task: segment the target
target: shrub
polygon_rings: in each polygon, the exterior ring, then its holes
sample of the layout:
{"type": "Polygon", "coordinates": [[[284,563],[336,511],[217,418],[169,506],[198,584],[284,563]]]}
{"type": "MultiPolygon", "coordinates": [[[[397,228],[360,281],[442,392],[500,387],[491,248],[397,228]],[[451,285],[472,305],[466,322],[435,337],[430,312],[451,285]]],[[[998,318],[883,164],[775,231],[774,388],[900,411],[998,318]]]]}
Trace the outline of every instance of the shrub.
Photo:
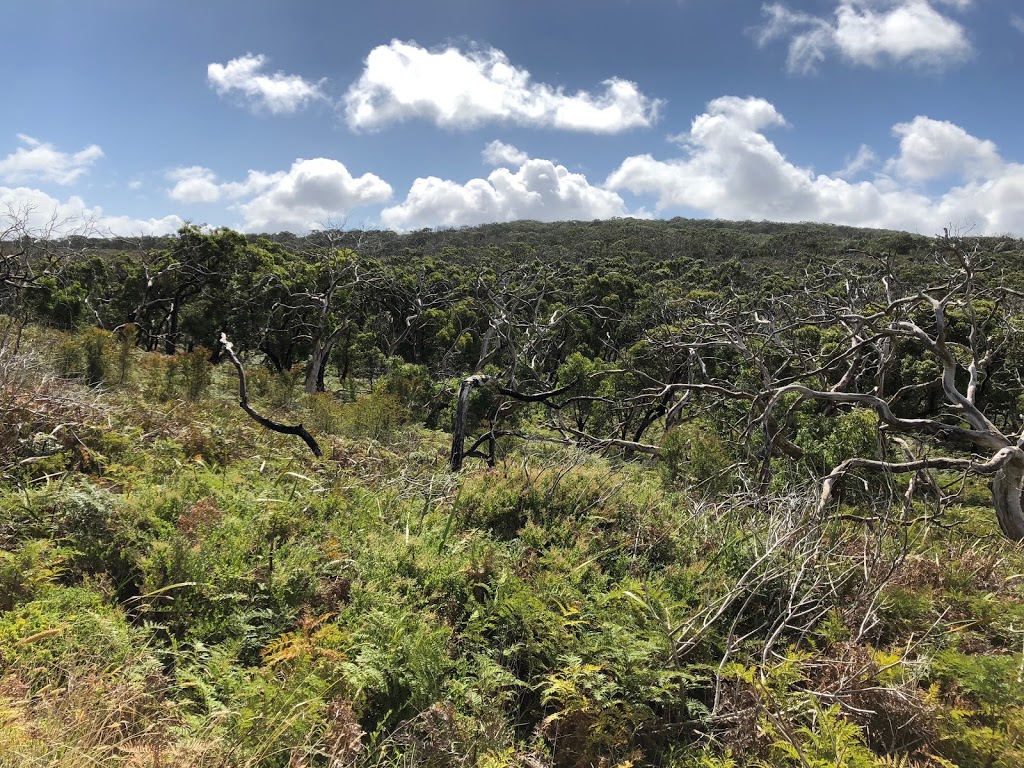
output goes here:
{"type": "Polygon", "coordinates": [[[351,403],[344,404],[339,408],[340,422],[340,431],[352,437],[367,437],[382,443],[394,437],[396,431],[410,420],[410,415],[397,395],[378,390],[351,403]]]}
{"type": "Polygon", "coordinates": [[[212,365],[209,360],[209,352],[204,348],[198,347],[191,351],[168,356],[155,353],[144,355],[142,367],[144,378],[143,386],[148,397],[161,401],[167,401],[182,397],[191,401],[196,401],[206,394],[212,381],[212,365]]]}
{"type": "Polygon", "coordinates": [[[95,328],[89,328],[67,337],[56,346],[56,366],[59,373],[64,376],[84,379],[88,384],[95,385],[105,382],[115,370],[114,337],[110,332],[95,328]]]}
{"type": "Polygon", "coordinates": [[[191,401],[199,400],[207,391],[212,381],[212,365],[209,359],[210,355],[209,351],[203,347],[197,347],[192,350],[175,356],[172,364],[181,380],[185,398],[191,401]]]}
{"type": "Polygon", "coordinates": [[[304,424],[315,433],[338,434],[342,428],[345,418],[345,410],[333,394],[324,392],[307,395],[304,399],[305,413],[303,417],[304,424]]]}
{"type": "Polygon", "coordinates": [[[663,479],[668,486],[681,486],[708,496],[714,496],[730,490],[734,482],[734,474],[731,469],[734,459],[714,425],[702,418],[671,428],[662,439],[659,465],[663,479]]]}

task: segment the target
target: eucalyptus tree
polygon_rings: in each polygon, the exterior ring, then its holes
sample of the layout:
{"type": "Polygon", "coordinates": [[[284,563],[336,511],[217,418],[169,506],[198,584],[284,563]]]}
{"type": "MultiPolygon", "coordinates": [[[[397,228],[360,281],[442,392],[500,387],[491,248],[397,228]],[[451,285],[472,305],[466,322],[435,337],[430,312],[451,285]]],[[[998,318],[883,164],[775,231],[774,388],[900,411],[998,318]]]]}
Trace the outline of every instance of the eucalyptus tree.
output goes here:
{"type": "Polygon", "coordinates": [[[694,292],[667,308],[666,323],[647,332],[642,343],[620,357],[620,368],[591,372],[590,376],[629,376],[633,391],[606,394],[573,390],[551,404],[551,426],[565,438],[593,446],[608,446],[658,453],[657,443],[639,442],[655,414],[663,432],[689,417],[711,415],[734,424],[733,437],[756,484],[767,486],[781,457],[803,462],[823,478],[819,506],[827,509],[842,478],[859,470],[882,470],[882,477],[942,470],[992,477],[991,492],[998,525],[1008,538],[1024,541],[1024,513],[1020,499],[1024,482],[1024,416],[1019,413],[1024,388],[1017,366],[1024,361],[1019,337],[1021,293],[1010,289],[977,243],[946,234],[934,241],[933,282],[916,285],[901,275],[892,253],[855,252],[806,274],[803,289],[785,295],[745,296],[719,292],[694,292]],[[820,450],[813,442],[835,426],[834,419],[855,409],[872,414],[876,430],[869,455],[846,455],[820,450]],[[631,441],[615,435],[613,426],[595,434],[566,424],[560,415],[579,401],[602,403],[618,415],[620,425],[639,410],[647,413],[631,441]]]}
{"type": "Polygon", "coordinates": [[[46,217],[29,205],[9,206],[0,210],[0,314],[5,318],[3,331],[13,331],[16,339],[22,326],[33,314],[41,320],[70,328],[87,308],[86,296],[82,287],[66,279],[67,271],[87,255],[92,245],[88,237],[95,232],[94,222],[61,216],[56,210],[46,217]]]}

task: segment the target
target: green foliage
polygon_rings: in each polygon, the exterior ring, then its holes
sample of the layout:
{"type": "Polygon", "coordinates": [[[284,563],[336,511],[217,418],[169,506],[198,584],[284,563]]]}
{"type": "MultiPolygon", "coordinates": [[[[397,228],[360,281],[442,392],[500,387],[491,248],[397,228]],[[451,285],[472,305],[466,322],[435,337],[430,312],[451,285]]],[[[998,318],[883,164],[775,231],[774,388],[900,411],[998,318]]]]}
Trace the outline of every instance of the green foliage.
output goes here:
{"type": "Polygon", "coordinates": [[[34,540],[51,540],[60,547],[61,579],[72,583],[88,576],[105,576],[115,589],[130,592],[138,577],[137,562],[149,539],[160,531],[159,521],[123,501],[119,496],[87,483],[69,483],[52,485],[27,492],[20,503],[13,498],[0,499],[0,507],[8,523],[16,525],[16,538],[31,550],[34,540]]]}
{"type": "Polygon", "coordinates": [[[680,486],[711,497],[730,490],[735,480],[733,466],[735,459],[712,424],[704,419],[697,419],[668,430],[662,439],[659,466],[665,483],[670,486],[680,486]]]}
{"type": "Polygon", "coordinates": [[[826,709],[816,706],[813,710],[813,726],[801,725],[791,730],[783,728],[775,722],[767,721],[765,725],[768,734],[774,738],[769,759],[770,765],[782,768],[786,766],[810,766],[814,768],[875,768],[880,765],[880,760],[866,745],[860,729],[842,716],[840,705],[834,705],[826,709]]]}
{"type": "Polygon", "coordinates": [[[58,345],[56,352],[56,368],[64,376],[82,378],[86,383],[94,385],[103,383],[108,379],[108,375],[115,372],[114,340],[112,334],[101,329],[89,328],[72,337],[68,338],[58,345]]]}
{"type": "Polygon", "coordinates": [[[350,403],[343,404],[338,410],[339,431],[343,434],[353,437],[369,438],[379,442],[387,442],[393,439],[397,430],[410,420],[409,412],[397,395],[381,390],[375,391],[350,403]]]}
{"type": "Polygon", "coordinates": [[[942,688],[953,694],[958,704],[947,712],[943,724],[944,737],[939,752],[965,768],[996,766],[1003,768],[1019,765],[1024,755],[1024,679],[1021,654],[1002,656],[974,656],[952,649],[945,649],[935,655],[928,676],[942,688]]]}
{"type": "Polygon", "coordinates": [[[797,415],[798,429],[796,442],[804,451],[804,461],[818,474],[824,475],[845,460],[851,458],[876,458],[878,450],[878,417],[872,410],[857,408],[829,417],[823,416],[816,407],[809,406],[797,415]]]}
{"type": "Polygon", "coordinates": [[[209,350],[199,347],[191,351],[168,355],[149,354],[144,357],[142,364],[143,380],[148,396],[159,401],[167,401],[181,398],[191,401],[198,400],[206,394],[213,380],[213,367],[209,360],[209,350]]]}
{"type": "Polygon", "coordinates": [[[197,400],[205,394],[212,382],[212,365],[209,360],[209,351],[202,347],[198,347],[193,350],[176,355],[172,367],[176,369],[175,373],[182,383],[181,387],[185,398],[193,401],[197,400]]]}
{"type": "Polygon", "coordinates": [[[61,554],[55,551],[52,541],[45,539],[37,539],[23,542],[18,550],[11,552],[0,549],[0,612],[10,611],[17,606],[37,597],[56,582],[59,575],[62,558],[61,554]]]}
{"type": "MultiPolygon", "coordinates": [[[[908,520],[878,497],[883,477],[862,473],[868,492],[843,496],[857,514],[819,517],[807,483],[849,457],[877,455],[880,429],[874,412],[782,396],[765,422],[764,397],[727,403],[715,388],[686,390],[688,382],[716,381],[756,390],[764,385],[762,362],[781,380],[831,387],[831,372],[804,377],[800,365],[826,354],[848,361],[848,336],[822,317],[809,321],[803,275],[832,254],[875,244],[895,252],[908,282],[928,277],[919,252],[935,242],[846,228],[674,221],[668,222],[518,223],[436,233],[336,233],[260,238],[190,226],[139,255],[109,250],[75,262],[18,307],[51,328],[26,327],[21,351],[0,337],[0,440],[0,546],[0,765],[441,766],[1014,766],[1022,763],[1021,640],[1024,554],[993,534],[985,482],[937,474],[943,493],[961,492],[941,519],[908,520]],[[519,401],[488,386],[473,390],[468,425],[473,434],[505,428],[494,467],[445,472],[457,383],[475,371],[526,394],[569,387],[543,403],[519,401]],[[204,349],[224,329],[245,359],[254,406],[284,423],[305,423],[322,442],[326,457],[315,461],[293,438],[262,429],[238,409],[233,369],[211,366],[204,349]],[[678,351],[726,317],[758,317],[759,332],[695,359],[678,351]],[[327,340],[342,392],[302,394],[308,360],[327,340]],[[765,312],[782,300],[798,321],[766,334],[765,312]],[[765,434],[776,428],[803,449],[766,455],[765,434]],[[51,330],[94,321],[90,306],[116,332],[51,330]],[[621,448],[632,440],[658,446],[658,459],[621,448]]],[[[932,358],[902,336],[895,340],[885,391],[908,387],[897,406],[906,418],[938,415],[932,358]]],[[[1015,423],[1017,391],[1000,386],[1021,356],[1011,339],[977,395],[1000,425],[1015,423]]],[[[983,314],[986,331],[1005,319],[990,302],[949,305],[950,338],[968,345],[971,313],[983,314]]]]}
{"type": "Polygon", "coordinates": [[[445,679],[453,666],[447,650],[452,631],[428,615],[403,611],[375,611],[362,618],[352,633],[347,654],[351,660],[342,664],[347,684],[352,692],[355,709],[368,729],[385,728],[424,710],[440,698],[445,679]]]}
{"type": "MultiPolygon", "coordinates": [[[[24,604],[0,616],[0,661],[6,669],[29,675],[39,675],[49,668],[56,672],[69,670],[76,663],[97,659],[113,667],[121,667],[138,659],[140,647],[145,644],[145,633],[128,625],[122,613],[108,606],[103,596],[92,590],[78,587],[68,587],[24,604]]],[[[44,675],[40,681],[59,685],[60,679],[47,679],[44,675]]]]}

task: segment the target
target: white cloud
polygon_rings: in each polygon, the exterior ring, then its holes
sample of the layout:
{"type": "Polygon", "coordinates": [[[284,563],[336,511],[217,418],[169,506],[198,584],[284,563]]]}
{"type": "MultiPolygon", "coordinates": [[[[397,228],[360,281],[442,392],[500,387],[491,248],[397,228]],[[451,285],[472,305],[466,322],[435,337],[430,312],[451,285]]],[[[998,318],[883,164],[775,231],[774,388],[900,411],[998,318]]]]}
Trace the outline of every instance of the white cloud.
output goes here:
{"type": "Polygon", "coordinates": [[[494,140],[487,144],[481,154],[485,163],[494,166],[520,166],[529,158],[528,154],[512,145],[504,143],[499,140],[494,140]]]}
{"type": "Polygon", "coordinates": [[[971,6],[971,0],[839,0],[831,19],[791,10],[782,3],[772,3],[762,6],[768,22],[758,32],[758,41],[762,45],[779,38],[789,38],[787,65],[791,72],[810,73],[833,52],[837,52],[850,63],[863,66],[876,67],[889,63],[941,68],[966,59],[974,52],[963,26],[934,7],[935,1],[961,11],[971,6]]]}
{"type": "Polygon", "coordinates": [[[231,60],[226,64],[212,63],[208,65],[208,84],[221,96],[238,93],[255,111],[266,110],[273,114],[284,114],[293,113],[307,107],[311,102],[327,98],[322,89],[323,81],[310,82],[297,75],[290,75],[279,72],[267,75],[262,72],[267,59],[264,55],[247,54],[231,60]]]}
{"type": "Polygon", "coordinates": [[[603,82],[604,92],[594,94],[583,90],[570,95],[561,88],[533,81],[529,72],[511,64],[504,52],[491,48],[465,52],[453,47],[432,52],[412,42],[393,41],[388,45],[377,46],[368,55],[361,78],[350,87],[345,98],[347,122],[353,130],[372,130],[411,118],[427,119],[442,127],[468,128],[492,121],[598,133],[614,133],[633,128],[650,126],[656,119],[661,102],[643,95],[635,83],[614,77],[603,82]]]}
{"type": "Polygon", "coordinates": [[[202,166],[175,168],[165,175],[175,184],[167,193],[174,200],[185,203],[214,203],[225,200],[240,201],[230,207],[242,212],[244,219],[243,230],[261,232],[281,230],[305,231],[322,226],[329,221],[343,219],[351,209],[386,202],[391,196],[391,187],[377,176],[370,173],[354,178],[342,163],[328,158],[296,159],[290,170],[269,173],[251,169],[243,181],[221,181],[213,170],[202,166]]]}
{"type": "Polygon", "coordinates": [[[873,150],[868,145],[861,145],[857,153],[853,158],[849,160],[843,168],[835,173],[836,176],[842,178],[850,178],[858,175],[876,163],[877,158],[873,150]]]}
{"type": "Polygon", "coordinates": [[[1011,25],[1016,29],[1022,33],[1024,33],[1024,17],[1016,14],[1011,14],[1011,25]]]}
{"type": "Polygon", "coordinates": [[[901,138],[899,156],[890,163],[890,169],[902,176],[915,181],[924,181],[952,176],[966,180],[980,179],[997,174],[1004,163],[995,144],[991,141],[978,139],[951,122],[934,120],[921,116],[908,123],[900,123],[894,126],[893,133],[901,138]]]}
{"type": "Polygon", "coordinates": [[[207,168],[199,166],[193,166],[174,169],[167,174],[169,180],[175,182],[168,194],[174,200],[184,203],[210,203],[218,201],[221,196],[221,190],[213,171],[207,168]]]}
{"type": "Polygon", "coordinates": [[[571,220],[589,220],[628,215],[624,201],[614,192],[591,185],[583,175],[571,173],[564,167],[543,159],[528,159],[514,172],[506,168],[497,168],[485,179],[473,179],[464,184],[433,177],[416,179],[402,204],[383,209],[380,220],[384,226],[401,230],[421,227],[473,225],[492,222],[531,219],[546,221],[571,220]]]}
{"type": "Polygon", "coordinates": [[[789,161],[763,133],[766,128],[783,124],[783,117],[764,99],[725,97],[709,102],[707,112],[694,119],[690,132],[679,138],[686,152],[680,157],[660,161],[648,154],[628,158],[606,179],[605,188],[653,196],[658,210],[677,208],[721,218],[787,221],[824,221],[833,223],[914,230],[932,234],[948,223],[971,222],[979,233],[1024,232],[1024,164],[1003,162],[993,144],[976,138],[954,125],[921,117],[894,127],[894,134],[901,137],[899,153],[884,164],[889,173],[876,175],[871,181],[851,182],[838,175],[818,175],[789,161]],[[943,191],[927,192],[920,184],[940,178],[953,177],[943,191]],[[935,167],[929,166],[930,158],[937,158],[935,167]]]}
{"type": "Polygon", "coordinates": [[[278,172],[270,174],[251,169],[243,182],[220,182],[214,171],[201,165],[173,169],[166,174],[167,179],[176,183],[167,193],[174,200],[185,203],[214,203],[224,198],[235,199],[252,196],[264,191],[286,176],[286,172],[278,172]]]}
{"type": "Polygon", "coordinates": [[[320,227],[331,221],[343,220],[352,209],[386,202],[392,195],[392,187],[374,174],[368,173],[354,178],[343,163],[325,158],[297,159],[287,173],[267,174],[251,171],[245,183],[222,185],[231,195],[240,196],[257,192],[255,197],[237,206],[245,218],[244,230],[252,232],[304,231],[320,227]]]}
{"type": "Polygon", "coordinates": [[[268,189],[286,177],[287,173],[282,171],[271,173],[249,170],[246,179],[241,182],[227,182],[220,185],[220,189],[225,196],[232,199],[236,199],[258,194],[268,189]]]}
{"type": "Polygon", "coordinates": [[[54,182],[61,185],[72,184],[92,166],[96,161],[105,155],[99,145],[91,145],[76,153],[70,153],[59,151],[51,144],[43,142],[24,134],[17,134],[18,138],[22,144],[15,152],[0,160],[0,179],[9,183],[19,183],[29,181],[54,182]]]}
{"type": "Polygon", "coordinates": [[[100,236],[164,235],[173,233],[185,222],[175,214],[160,218],[138,219],[126,216],[112,216],[104,214],[100,206],[88,207],[80,196],[72,196],[63,202],[38,189],[23,187],[8,188],[0,186],[0,219],[15,217],[24,221],[29,230],[54,236],[81,234],[100,236]]]}

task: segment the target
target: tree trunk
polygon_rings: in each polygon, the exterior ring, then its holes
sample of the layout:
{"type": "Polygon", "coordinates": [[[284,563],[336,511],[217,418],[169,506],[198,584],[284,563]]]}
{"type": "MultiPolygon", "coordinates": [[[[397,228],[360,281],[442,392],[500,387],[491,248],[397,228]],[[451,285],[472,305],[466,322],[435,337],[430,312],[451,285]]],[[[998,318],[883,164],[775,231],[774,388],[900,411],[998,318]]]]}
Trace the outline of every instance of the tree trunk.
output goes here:
{"type": "Polygon", "coordinates": [[[173,356],[176,352],[176,345],[178,332],[179,316],[179,302],[175,299],[172,304],[169,319],[169,324],[167,336],[165,338],[165,354],[173,356]]]}
{"type": "Polygon", "coordinates": [[[351,346],[352,336],[351,327],[346,331],[345,338],[345,343],[341,366],[340,367],[339,374],[341,381],[347,380],[350,374],[351,360],[351,346]]]}
{"type": "Polygon", "coordinates": [[[326,391],[324,378],[327,364],[334,345],[349,326],[349,322],[332,332],[326,339],[315,338],[310,360],[306,372],[304,389],[307,394],[312,394],[326,391]]]}
{"type": "Polygon", "coordinates": [[[301,438],[317,458],[322,457],[322,451],[316,440],[305,428],[301,423],[293,426],[281,424],[261,415],[252,408],[248,402],[246,377],[243,367],[234,350],[233,346],[224,333],[220,334],[220,345],[227,354],[237,372],[239,380],[239,405],[246,414],[266,428],[279,433],[297,436],[301,438]]]}
{"type": "Polygon", "coordinates": [[[464,456],[464,447],[469,400],[470,395],[473,389],[488,378],[474,376],[463,380],[460,387],[456,414],[454,422],[450,463],[451,472],[459,472],[462,467],[464,456]]]}
{"type": "Polygon", "coordinates": [[[1022,509],[1022,490],[1024,490],[1024,452],[1018,449],[1015,458],[1008,462],[994,475],[991,488],[998,523],[1005,536],[1014,541],[1024,541],[1024,509],[1022,509]]]}

